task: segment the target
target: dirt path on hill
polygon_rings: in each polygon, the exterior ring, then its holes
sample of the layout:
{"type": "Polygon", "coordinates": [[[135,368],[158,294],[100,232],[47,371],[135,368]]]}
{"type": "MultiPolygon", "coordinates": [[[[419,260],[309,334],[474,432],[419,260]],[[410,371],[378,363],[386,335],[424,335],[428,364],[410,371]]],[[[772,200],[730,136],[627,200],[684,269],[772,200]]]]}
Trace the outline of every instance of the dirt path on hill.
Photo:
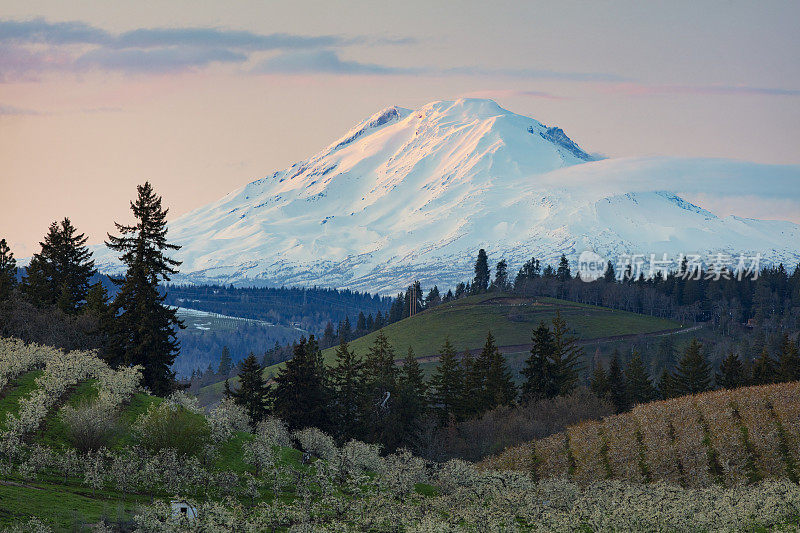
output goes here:
{"type": "MultiPolygon", "coordinates": [[[[686,328],[682,327],[639,334],[627,334],[578,340],[577,345],[584,346],[640,338],[648,338],[688,333],[701,329],[706,324],[700,324],[686,328]]],[[[498,346],[501,353],[517,353],[530,351],[532,347],[531,343],[525,344],[498,346]]],[[[416,358],[419,363],[435,362],[439,359],[439,355],[430,355],[416,358]]],[[[481,348],[468,350],[471,355],[477,355],[481,353],[481,348]]],[[[461,351],[457,353],[459,357],[465,352],[461,351]]],[[[398,361],[401,365],[403,361],[398,361]]]]}

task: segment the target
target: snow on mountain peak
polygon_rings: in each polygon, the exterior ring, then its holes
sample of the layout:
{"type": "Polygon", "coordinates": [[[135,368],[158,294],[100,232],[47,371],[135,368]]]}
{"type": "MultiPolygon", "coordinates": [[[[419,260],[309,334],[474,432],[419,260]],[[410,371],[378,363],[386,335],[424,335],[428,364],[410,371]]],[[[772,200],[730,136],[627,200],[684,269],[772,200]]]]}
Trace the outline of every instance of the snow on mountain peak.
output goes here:
{"type": "MultiPolygon", "coordinates": [[[[800,169],[717,160],[635,158],[595,161],[557,126],[546,126],[536,120],[505,110],[492,100],[472,98],[432,102],[413,110],[392,106],[375,113],[316,155],[247,185],[170,223],[169,237],[183,247],[175,257],[184,262],[175,281],[271,285],[322,285],[392,293],[416,279],[427,285],[450,286],[469,277],[476,250],[482,247],[508,260],[512,269],[532,256],[554,262],[562,253],[574,258],[587,248],[611,258],[623,253],[683,253],[725,250],[762,254],[768,262],[800,260],[800,226],[786,222],[743,221],[730,217],[720,218],[678,196],[679,191],[751,190],[754,174],[760,186],[776,191],[800,180],[800,169]]],[[[113,255],[98,249],[97,265],[114,271],[113,255]]]]}

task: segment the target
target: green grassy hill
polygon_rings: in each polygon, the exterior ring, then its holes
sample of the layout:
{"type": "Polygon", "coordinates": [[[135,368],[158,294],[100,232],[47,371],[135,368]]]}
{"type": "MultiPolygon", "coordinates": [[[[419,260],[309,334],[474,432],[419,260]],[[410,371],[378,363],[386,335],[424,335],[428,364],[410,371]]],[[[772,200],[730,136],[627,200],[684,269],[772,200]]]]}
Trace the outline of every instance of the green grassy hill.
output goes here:
{"type": "MultiPolygon", "coordinates": [[[[488,331],[492,332],[499,346],[508,348],[503,350],[510,358],[526,353],[532,330],[542,321],[549,323],[558,311],[580,339],[586,341],[629,335],[649,334],[681,328],[681,324],[671,320],[551,298],[521,298],[512,296],[491,294],[472,296],[442,305],[389,325],[381,330],[395,349],[398,359],[402,359],[410,346],[418,358],[434,357],[446,337],[458,351],[481,349],[488,331]]],[[[223,382],[207,385],[198,394],[202,404],[213,402],[223,392],[223,382]]],[[[378,333],[374,332],[350,342],[350,347],[362,357],[366,354],[378,333]]],[[[268,379],[277,374],[283,364],[266,367],[265,374],[268,379]]],[[[335,347],[323,351],[326,362],[332,363],[335,356],[335,347]]],[[[429,360],[424,367],[429,370],[436,365],[429,360]]]]}
{"type": "MultiPolygon", "coordinates": [[[[458,351],[477,349],[483,345],[488,331],[492,332],[498,346],[518,346],[530,343],[531,332],[542,321],[549,323],[558,311],[580,339],[586,340],[623,335],[643,334],[679,328],[680,324],[675,321],[551,298],[541,298],[527,299],[509,296],[483,295],[469,297],[450,303],[441,305],[385,327],[382,331],[396,350],[399,359],[404,357],[409,347],[413,349],[418,358],[437,354],[445,338],[449,338],[454,347],[458,351]]],[[[349,346],[359,355],[365,355],[377,336],[375,332],[353,341],[349,346]]],[[[336,350],[332,348],[323,352],[326,357],[331,358],[336,350]]]]}

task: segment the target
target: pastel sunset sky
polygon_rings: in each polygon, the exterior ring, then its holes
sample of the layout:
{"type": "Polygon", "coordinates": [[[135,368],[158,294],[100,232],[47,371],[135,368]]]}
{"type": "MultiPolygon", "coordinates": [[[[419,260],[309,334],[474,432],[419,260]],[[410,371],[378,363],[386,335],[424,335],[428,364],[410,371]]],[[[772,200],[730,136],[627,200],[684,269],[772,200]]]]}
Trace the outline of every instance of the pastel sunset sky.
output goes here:
{"type": "MultiPolygon", "coordinates": [[[[370,114],[390,105],[414,108],[430,101],[468,96],[492,98],[507,109],[559,127],[587,151],[613,157],[651,155],[731,158],[771,164],[800,164],[800,31],[800,2],[681,1],[675,2],[607,1],[588,2],[424,1],[383,2],[367,1],[123,1],[3,0],[0,4],[0,232],[19,259],[36,251],[49,223],[68,215],[92,243],[101,242],[115,221],[126,221],[136,185],[150,179],[175,217],[214,200],[237,187],[314,154],[370,114]]],[[[747,198],[725,203],[706,195],[703,205],[717,213],[800,221],[800,210],[796,202],[747,198]]]]}

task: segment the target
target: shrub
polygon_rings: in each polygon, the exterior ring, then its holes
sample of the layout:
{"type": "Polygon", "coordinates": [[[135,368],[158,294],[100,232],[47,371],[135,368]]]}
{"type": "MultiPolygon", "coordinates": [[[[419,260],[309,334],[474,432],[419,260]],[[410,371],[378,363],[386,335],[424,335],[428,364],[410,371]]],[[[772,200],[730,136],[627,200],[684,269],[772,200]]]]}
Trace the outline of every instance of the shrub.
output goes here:
{"type": "Polygon", "coordinates": [[[74,407],[68,405],[63,407],[61,411],[61,418],[67,429],[67,435],[72,445],[80,452],[96,451],[102,447],[109,447],[117,428],[117,422],[114,412],[106,406],[98,402],[94,403],[85,402],[74,407]]]}
{"type": "Polygon", "coordinates": [[[151,404],[147,412],[143,414],[137,419],[134,429],[138,442],[145,448],[152,452],[156,452],[167,449],[175,449],[179,454],[194,455],[199,454],[210,437],[210,429],[207,421],[202,415],[191,412],[181,405],[171,404],[164,402],[159,405],[151,404]]]}
{"type": "Polygon", "coordinates": [[[440,428],[434,421],[427,422],[420,438],[419,454],[428,460],[443,461],[453,458],[477,461],[508,448],[536,439],[540,439],[564,430],[569,426],[587,420],[597,420],[613,413],[613,407],[606,401],[600,400],[585,388],[578,388],[570,395],[536,401],[517,407],[502,406],[492,410],[479,417],[462,422],[449,427],[440,428]]]}
{"type": "Polygon", "coordinates": [[[238,431],[250,431],[249,418],[245,410],[234,402],[232,398],[224,397],[218,406],[209,413],[208,418],[214,442],[219,443],[226,441],[232,437],[238,431]]]}
{"type": "Polygon", "coordinates": [[[303,450],[323,459],[328,460],[332,459],[335,455],[337,451],[337,447],[333,438],[316,428],[307,428],[293,433],[292,436],[300,442],[303,450]]]}
{"type": "Polygon", "coordinates": [[[275,446],[283,446],[288,447],[292,445],[291,438],[286,424],[281,420],[275,417],[268,416],[258,424],[256,434],[268,441],[275,446]]]}

